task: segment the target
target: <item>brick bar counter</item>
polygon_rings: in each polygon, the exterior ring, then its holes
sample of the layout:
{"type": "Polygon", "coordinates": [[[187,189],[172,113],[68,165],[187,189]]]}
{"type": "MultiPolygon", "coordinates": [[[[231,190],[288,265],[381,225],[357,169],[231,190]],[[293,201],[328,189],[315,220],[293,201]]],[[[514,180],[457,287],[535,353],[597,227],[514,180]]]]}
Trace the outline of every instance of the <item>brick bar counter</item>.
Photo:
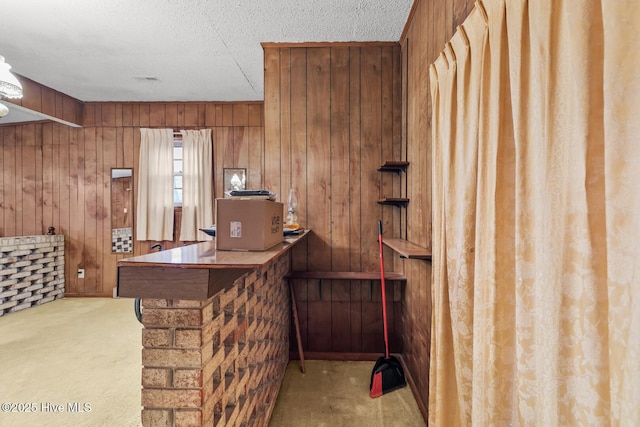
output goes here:
{"type": "Polygon", "coordinates": [[[144,426],[267,426],[288,363],[289,347],[290,301],[285,276],[290,271],[290,248],[306,236],[306,232],[263,252],[243,252],[215,251],[215,242],[206,242],[118,261],[118,296],[142,298],[143,314],[142,349],[142,422],[144,426]]]}

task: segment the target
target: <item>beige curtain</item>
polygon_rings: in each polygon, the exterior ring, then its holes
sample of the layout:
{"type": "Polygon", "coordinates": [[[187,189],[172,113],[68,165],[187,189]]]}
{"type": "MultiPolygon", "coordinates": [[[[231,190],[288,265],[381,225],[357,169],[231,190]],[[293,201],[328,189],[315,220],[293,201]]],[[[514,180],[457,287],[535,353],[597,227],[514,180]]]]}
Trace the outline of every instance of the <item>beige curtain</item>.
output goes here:
{"type": "Polygon", "coordinates": [[[557,1],[487,0],[477,5],[431,68],[434,166],[433,317],[430,375],[429,425],[437,426],[640,426],[640,176],[640,39],[640,1],[593,0],[557,1]]]}
{"type": "Polygon", "coordinates": [[[140,128],[141,134],[138,179],[138,194],[136,214],[136,239],[140,241],[152,241],[173,240],[174,207],[173,202],[173,129],[152,129],[140,128]]]}
{"type": "Polygon", "coordinates": [[[214,198],[213,185],[213,159],[211,129],[201,130],[182,130],[183,142],[183,196],[180,241],[211,240],[211,237],[197,229],[209,226],[213,224],[213,202],[214,198]]]}

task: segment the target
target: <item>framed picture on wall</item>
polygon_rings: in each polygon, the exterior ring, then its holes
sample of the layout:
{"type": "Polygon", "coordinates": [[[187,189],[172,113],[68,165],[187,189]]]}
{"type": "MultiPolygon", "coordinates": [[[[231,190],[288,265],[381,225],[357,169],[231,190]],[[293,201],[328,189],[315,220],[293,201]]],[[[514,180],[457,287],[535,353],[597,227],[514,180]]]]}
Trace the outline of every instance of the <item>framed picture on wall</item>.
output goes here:
{"type": "Polygon", "coordinates": [[[223,168],[224,178],[224,192],[226,197],[228,192],[235,190],[246,190],[246,168],[223,168]]]}

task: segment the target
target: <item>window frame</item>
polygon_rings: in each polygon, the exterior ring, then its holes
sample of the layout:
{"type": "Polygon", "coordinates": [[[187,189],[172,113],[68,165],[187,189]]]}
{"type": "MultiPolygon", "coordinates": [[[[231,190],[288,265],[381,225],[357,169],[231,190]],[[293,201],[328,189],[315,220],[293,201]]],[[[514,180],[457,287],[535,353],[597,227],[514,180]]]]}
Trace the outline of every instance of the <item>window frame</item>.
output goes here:
{"type": "Polygon", "coordinates": [[[174,134],[173,141],[172,158],[173,156],[173,192],[172,190],[174,208],[182,208],[184,166],[183,144],[182,136],[178,134],[174,134]],[[176,161],[179,161],[182,167],[179,172],[175,170],[176,161]],[[176,187],[176,177],[181,177],[180,181],[183,185],[180,187],[176,187]],[[180,148],[181,157],[176,159],[176,148],[180,148]],[[179,191],[180,197],[180,201],[176,201],[176,191],[179,191]]]}

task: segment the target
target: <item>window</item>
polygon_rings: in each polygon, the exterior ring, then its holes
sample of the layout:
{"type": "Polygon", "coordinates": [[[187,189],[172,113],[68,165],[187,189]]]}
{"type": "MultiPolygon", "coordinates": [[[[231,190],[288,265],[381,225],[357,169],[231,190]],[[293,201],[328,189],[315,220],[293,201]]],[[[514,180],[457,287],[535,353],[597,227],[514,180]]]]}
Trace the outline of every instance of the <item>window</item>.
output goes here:
{"type": "Polygon", "coordinates": [[[182,140],[174,138],[173,155],[173,191],[174,207],[182,206],[183,184],[183,153],[182,140]]]}

